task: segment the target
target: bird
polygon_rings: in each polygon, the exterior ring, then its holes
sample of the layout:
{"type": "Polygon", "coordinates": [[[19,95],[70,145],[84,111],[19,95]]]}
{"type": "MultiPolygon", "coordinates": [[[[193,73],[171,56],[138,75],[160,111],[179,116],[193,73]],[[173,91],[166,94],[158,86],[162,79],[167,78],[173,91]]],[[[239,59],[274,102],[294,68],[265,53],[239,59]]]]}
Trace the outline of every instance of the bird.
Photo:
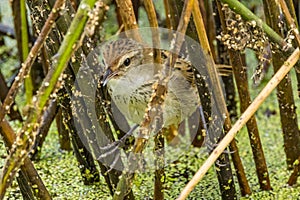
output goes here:
{"type": "MultiPolygon", "coordinates": [[[[105,43],[101,49],[104,68],[104,73],[102,79],[102,85],[106,86],[111,99],[126,119],[133,123],[138,124],[142,122],[145,113],[153,91],[153,84],[159,79],[159,73],[162,73],[163,65],[169,57],[170,52],[166,50],[161,50],[161,63],[154,63],[154,58],[153,49],[147,45],[128,38],[124,38],[105,43]]],[[[177,135],[176,130],[178,125],[194,113],[200,105],[200,100],[191,63],[186,59],[179,57],[176,61],[174,66],[171,71],[167,85],[167,91],[162,104],[162,120],[161,128],[165,128],[173,130],[173,135],[177,135]]]]}

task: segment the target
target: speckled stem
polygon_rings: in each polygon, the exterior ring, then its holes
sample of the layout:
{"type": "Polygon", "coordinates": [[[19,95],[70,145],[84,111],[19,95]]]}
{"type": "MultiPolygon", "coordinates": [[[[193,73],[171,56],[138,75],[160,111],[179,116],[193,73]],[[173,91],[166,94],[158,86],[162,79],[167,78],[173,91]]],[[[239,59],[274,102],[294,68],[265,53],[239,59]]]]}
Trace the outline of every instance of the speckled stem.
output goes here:
{"type": "MultiPolygon", "coordinates": [[[[32,162],[29,158],[24,159],[24,163],[21,167],[21,171],[25,174],[25,178],[26,177],[24,181],[27,181],[29,186],[30,186],[36,197],[47,200],[47,199],[51,199],[50,195],[48,191],[40,177],[32,162]]],[[[16,136],[12,128],[6,120],[4,119],[0,124],[0,131],[3,135],[3,139],[4,139],[6,145],[10,148],[15,140],[16,136]]]]}
{"type": "Polygon", "coordinates": [[[0,121],[2,121],[4,117],[8,112],[10,108],[14,101],[16,95],[19,89],[22,85],[22,83],[25,77],[28,76],[29,70],[30,72],[31,67],[37,56],[39,51],[43,45],[48,35],[52,28],[53,23],[58,16],[59,16],[59,12],[58,11],[63,4],[64,4],[64,0],[57,0],[40,34],[31,50],[30,49],[29,55],[26,59],[22,66],[9,91],[1,107],[0,108],[0,121]]]}
{"type": "Polygon", "coordinates": [[[256,21],[257,24],[262,27],[262,28],[271,40],[279,45],[283,48],[284,46],[286,49],[286,43],[283,38],[279,35],[269,26],[253,13],[245,6],[237,0],[219,0],[223,3],[228,4],[229,7],[236,13],[240,14],[244,20],[248,20],[246,21],[252,20],[256,21]]]}
{"type": "Polygon", "coordinates": [[[41,87],[37,93],[37,96],[33,98],[30,108],[31,108],[31,112],[29,116],[15,142],[5,163],[1,174],[0,187],[0,198],[1,200],[4,196],[6,189],[11,183],[18,169],[28,155],[34,143],[36,131],[39,124],[40,117],[46,104],[49,99],[50,95],[54,89],[57,85],[59,78],[64,70],[76,47],[80,45],[78,42],[81,36],[88,18],[88,13],[93,7],[96,1],[97,0],[83,0],[79,6],[78,10],[74,18],[58,52],[54,63],[51,69],[48,73],[41,87]]]}
{"type": "Polygon", "coordinates": [[[191,192],[218,158],[228,145],[234,138],[238,132],[247,122],[254,114],[260,106],[276,87],[280,82],[287,74],[293,67],[299,59],[300,55],[299,47],[293,53],[287,60],[280,68],[273,77],[259,94],[245,111],[233,126],[232,128],[222,140],[219,144],[210,155],[208,158],[185,187],[182,191],[177,200],[182,200],[186,199],[191,192]]]}

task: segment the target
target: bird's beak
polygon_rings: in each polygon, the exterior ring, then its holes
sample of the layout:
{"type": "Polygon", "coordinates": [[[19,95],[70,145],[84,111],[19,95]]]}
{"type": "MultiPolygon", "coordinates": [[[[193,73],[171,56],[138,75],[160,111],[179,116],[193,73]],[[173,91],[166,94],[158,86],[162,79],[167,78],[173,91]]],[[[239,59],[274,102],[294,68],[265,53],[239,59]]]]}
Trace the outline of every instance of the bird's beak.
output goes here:
{"type": "Polygon", "coordinates": [[[101,82],[104,87],[112,76],[112,74],[113,74],[111,69],[109,67],[105,72],[104,74],[101,82]]]}

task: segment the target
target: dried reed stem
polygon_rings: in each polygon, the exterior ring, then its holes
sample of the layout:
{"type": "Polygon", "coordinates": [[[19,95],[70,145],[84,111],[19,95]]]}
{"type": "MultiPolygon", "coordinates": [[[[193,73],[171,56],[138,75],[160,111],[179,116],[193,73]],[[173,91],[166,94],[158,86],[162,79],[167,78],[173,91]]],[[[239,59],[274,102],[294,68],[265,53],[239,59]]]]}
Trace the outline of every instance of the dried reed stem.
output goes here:
{"type": "Polygon", "coordinates": [[[286,61],[272,78],[260,93],[254,100],[237,121],[232,128],[219,144],[214,150],[205,162],[196,173],[194,176],[182,191],[177,200],[182,200],[187,198],[190,193],[203,177],[205,174],[221,154],[228,145],[234,138],[237,133],[247,122],[254,114],[260,106],[281,81],[288,73],[293,67],[299,59],[300,52],[298,47],[293,53],[286,61]]]}

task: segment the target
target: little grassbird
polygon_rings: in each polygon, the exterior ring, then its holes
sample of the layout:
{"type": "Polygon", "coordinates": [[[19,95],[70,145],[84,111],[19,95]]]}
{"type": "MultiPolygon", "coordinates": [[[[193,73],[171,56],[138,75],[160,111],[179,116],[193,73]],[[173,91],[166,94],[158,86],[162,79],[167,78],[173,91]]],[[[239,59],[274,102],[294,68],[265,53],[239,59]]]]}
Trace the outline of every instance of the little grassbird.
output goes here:
{"type": "MultiPolygon", "coordinates": [[[[156,72],[160,73],[164,63],[168,57],[169,51],[161,50],[161,63],[154,63],[153,54],[152,49],[131,39],[120,39],[106,43],[102,49],[103,61],[105,67],[105,71],[103,77],[102,84],[107,86],[110,95],[112,100],[124,116],[131,122],[138,124],[142,122],[146,110],[153,91],[153,85],[156,81],[158,77],[156,72]]],[[[175,63],[174,68],[172,68],[167,86],[167,90],[162,107],[162,120],[161,128],[177,127],[185,119],[192,115],[200,105],[200,101],[196,85],[193,71],[190,62],[182,58],[178,58],[175,63]]]]}

